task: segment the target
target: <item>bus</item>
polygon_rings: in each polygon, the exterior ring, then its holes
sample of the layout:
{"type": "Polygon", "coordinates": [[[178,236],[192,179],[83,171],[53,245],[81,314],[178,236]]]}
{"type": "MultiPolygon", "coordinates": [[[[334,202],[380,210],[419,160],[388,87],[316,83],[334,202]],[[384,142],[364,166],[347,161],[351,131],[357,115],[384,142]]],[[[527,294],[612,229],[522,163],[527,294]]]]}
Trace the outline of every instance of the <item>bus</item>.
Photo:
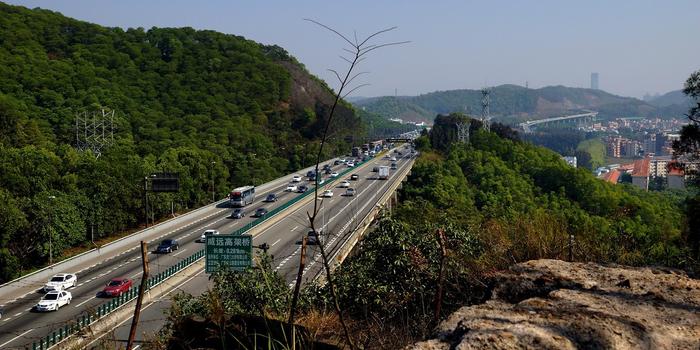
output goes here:
{"type": "Polygon", "coordinates": [[[235,207],[243,207],[249,204],[253,203],[255,196],[255,186],[245,186],[243,187],[236,188],[230,192],[229,196],[230,204],[235,207]]]}

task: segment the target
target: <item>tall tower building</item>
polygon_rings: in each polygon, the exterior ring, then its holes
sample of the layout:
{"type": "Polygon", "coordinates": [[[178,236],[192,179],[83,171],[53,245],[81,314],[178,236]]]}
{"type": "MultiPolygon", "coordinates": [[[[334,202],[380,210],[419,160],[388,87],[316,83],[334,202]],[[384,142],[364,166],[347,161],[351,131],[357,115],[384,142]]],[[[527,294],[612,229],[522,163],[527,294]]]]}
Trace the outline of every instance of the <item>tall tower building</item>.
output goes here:
{"type": "Polygon", "coordinates": [[[590,86],[591,84],[591,89],[598,90],[599,88],[599,74],[594,72],[595,73],[591,73],[591,81],[590,86]]]}

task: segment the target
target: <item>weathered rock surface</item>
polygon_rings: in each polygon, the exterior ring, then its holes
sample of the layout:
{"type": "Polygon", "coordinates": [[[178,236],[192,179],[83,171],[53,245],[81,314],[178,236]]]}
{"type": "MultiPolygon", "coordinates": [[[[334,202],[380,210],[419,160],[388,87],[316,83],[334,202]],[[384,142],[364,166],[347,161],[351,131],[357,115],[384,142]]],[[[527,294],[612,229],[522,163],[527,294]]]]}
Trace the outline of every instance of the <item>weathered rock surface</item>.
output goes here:
{"type": "Polygon", "coordinates": [[[409,346],[410,349],[700,349],[700,280],[688,278],[683,272],[657,268],[637,268],[614,265],[605,266],[591,263],[572,263],[556,260],[534,260],[512,266],[508,271],[493,276],[494,290],[491,299],[484,304],[461,308],[438,326],[435,338],[409,346]]]}

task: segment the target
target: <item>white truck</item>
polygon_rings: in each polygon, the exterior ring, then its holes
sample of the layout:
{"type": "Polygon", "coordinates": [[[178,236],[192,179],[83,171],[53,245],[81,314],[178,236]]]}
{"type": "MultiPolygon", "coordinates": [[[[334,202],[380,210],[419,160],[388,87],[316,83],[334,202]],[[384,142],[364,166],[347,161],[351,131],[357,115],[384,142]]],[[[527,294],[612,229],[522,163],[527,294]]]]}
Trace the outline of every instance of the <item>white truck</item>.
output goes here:
{"type": "Polygon", "coordinates": [[[379,166],[378,175],[378,179],[383,180],[385,180],[389,178],[389,166],[379,166]]]}

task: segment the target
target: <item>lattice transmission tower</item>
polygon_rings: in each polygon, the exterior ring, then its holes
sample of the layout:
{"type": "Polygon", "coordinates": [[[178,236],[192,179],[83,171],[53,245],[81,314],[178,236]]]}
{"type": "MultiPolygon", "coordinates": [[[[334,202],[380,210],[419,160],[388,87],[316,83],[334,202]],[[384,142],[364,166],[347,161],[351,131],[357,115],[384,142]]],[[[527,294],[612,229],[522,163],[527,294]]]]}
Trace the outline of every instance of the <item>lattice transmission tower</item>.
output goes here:
{"type": "Polygon", "coordinates": [[[483,127],[486,131],[490,131],[490,119],[491,119],[489,106],[490,102],[490,88],[484,88],[481,90],[482,96],[482,119],[483,127]]]}
{"type": "Polygon", "coordinates": [[[114,120],[115,110],[103,109],[90,112],[86,111],[77,113],[75,121],[76,137],[76,147],[81,151],[91,150],[97,158],[100,156],[103,149],[113,144],[114,140],[114,120]]]}
{"type": "Polygon", "coordinates": [[[457,128],[458,140],[461,143],[469,144],[469,138],[470,134],[469,133],[471,122],[471,121],[467,122],[460,122],[456,124],[457,128]]]}

